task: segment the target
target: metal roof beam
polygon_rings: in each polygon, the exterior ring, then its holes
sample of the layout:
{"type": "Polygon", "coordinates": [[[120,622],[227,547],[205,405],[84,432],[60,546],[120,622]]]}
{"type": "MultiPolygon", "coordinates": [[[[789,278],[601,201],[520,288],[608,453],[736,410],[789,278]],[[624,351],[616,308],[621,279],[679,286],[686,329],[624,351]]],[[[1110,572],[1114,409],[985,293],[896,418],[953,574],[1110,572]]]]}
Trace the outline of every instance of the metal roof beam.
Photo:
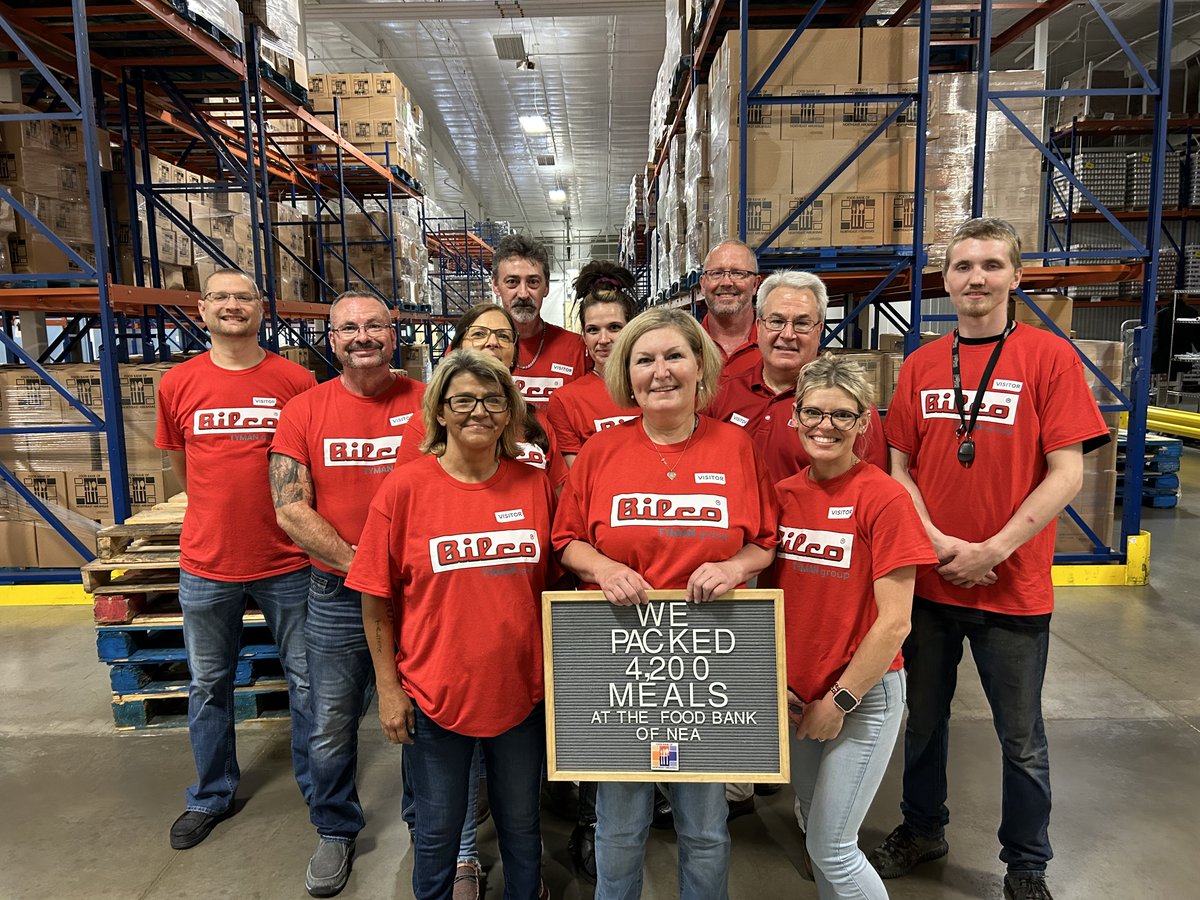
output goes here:
{"type": "Polygon", "coordinates": [[[443,20],[463,21],[484,19],[499,22],[517,18],[527,19],[553,17],[599,17],[632,13],[644,14],[647,10],[646,0],[589,0],[583,3],[576,0],[523,0],[519,5],[503,6],[491,0],[459,0],[449,3],[442,0],[412,0],[403,4],[350,2],[306,3],[304,13],[306,23],[327,22],[333,23],[443,20]]]}
{"type": "Polygon", "coordinates": [[[992,40],[991,53],[995,52],[1011,43],[1027,31],[1068,5],[1074,0],[1046,0],[1035,10],[1030,12],[992,40]]]}

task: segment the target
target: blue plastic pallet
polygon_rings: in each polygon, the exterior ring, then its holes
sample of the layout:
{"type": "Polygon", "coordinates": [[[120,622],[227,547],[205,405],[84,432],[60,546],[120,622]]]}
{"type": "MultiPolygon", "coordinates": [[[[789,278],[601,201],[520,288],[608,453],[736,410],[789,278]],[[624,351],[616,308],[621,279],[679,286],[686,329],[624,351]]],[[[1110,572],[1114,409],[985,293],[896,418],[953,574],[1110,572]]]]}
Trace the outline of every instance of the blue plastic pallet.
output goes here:
{"type": "MultiPolygon", "coordinates": [[[[170,626],[152,626],[120,625],[116,626],[101,626],[97,628],[97,655],[100,660],[109,663],[133,661],[138,662],[169,662],[185,659],[182,625],[170,626]]],[[[270,630],[265,623],[246,623],[243,627],[243,650],[238,654],[250,657],[263,656],[264,647],[267,653],[276,654],[270,630]]]]}
{"type": "MultiPolygon", "coordinates": [[[[187,691],[190,679],[188,667],[185,662],[155,663],[128,662],[113,664],[110,669],[110,681],[113,692],[117,694],[151,694],[187,691]]],[[[272,654],[252,658],[246,657],[240,658],[235,666],[234,687],[248,686],[264,680],[278,680],[283,677],[282,666],[273,648],[268,648],[272,654]]]]}

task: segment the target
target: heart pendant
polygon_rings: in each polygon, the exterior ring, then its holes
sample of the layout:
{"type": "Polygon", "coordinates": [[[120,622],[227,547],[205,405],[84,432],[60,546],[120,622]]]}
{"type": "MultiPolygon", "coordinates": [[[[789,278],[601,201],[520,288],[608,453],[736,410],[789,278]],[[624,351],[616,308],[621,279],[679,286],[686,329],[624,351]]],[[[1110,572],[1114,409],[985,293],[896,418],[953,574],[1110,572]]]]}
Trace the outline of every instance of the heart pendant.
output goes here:
{"type": "Polygon", "coordinates": [[[666,475],[668,479],[673,481],[676,477],[676,473],[673,471],[667,471],[666,475]]]}

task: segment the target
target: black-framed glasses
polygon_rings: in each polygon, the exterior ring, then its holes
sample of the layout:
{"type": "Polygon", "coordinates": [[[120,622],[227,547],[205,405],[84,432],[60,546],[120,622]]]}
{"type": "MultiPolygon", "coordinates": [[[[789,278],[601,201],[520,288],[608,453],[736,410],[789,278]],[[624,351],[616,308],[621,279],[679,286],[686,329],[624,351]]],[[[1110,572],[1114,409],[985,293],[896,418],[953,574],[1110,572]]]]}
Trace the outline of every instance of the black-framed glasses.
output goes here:
{"type": "Polygon", "coordinates": [[[760,317],[759,321],[767,331],[774,333],[782,332],[789,324],[796,334],[807,334],[820,326],[821,321],[804,318],[794,319],[788,319],[778,316],[760,317]]]}
{"type": "Polygon", "coordinates": [[[486,412],[496,414],[507,411],[510,405],[508,396],[501,394],[494,394],[478,397],[468,394],[459,394],[446,397],[442,402],[457,414],[470,414],[474,412],[478,405],[482,404],[486,412]]]}
{"type": "Polygon", "coordinates": [[[744,281],[757,275],[757,272],[741,269],[727,269],[707,269],[702,271],[702,276],[713,281],[720,281],[727,277],[735,281],[744,281]]]}
{"type": "Polygon", "coordinates": [[[468,327],[464,334],[464,340],[475,342],[486,342],[493,334],[501,344],[508,345],[515,343],[516,335],[513,330],[505,328],[494,329],[483,326],[473,325],[468,327]]]}
{"type": "Polygon", "coordinates": [[[344,324],[330,330],[345,339],[352,339],[356,337],[360,331],[364,331],[368,336],[375,337],[381,336],[391,328],[387,323],[370,322],[362,325],[350,324],[344,324]]]}
{"type": "Polygon", "coordinates": [[[209,302],[219,303],[234,302],[243,305],[253,305],[259,303],[259,298],[257,294],[253,294],[242,292],[214,291],[203,294],[203,299],[209,302]]]}
{"type": "Polygon", "coordinates": [[[854,428],[856,424],[863,414],[845,409],[839,409],[827,412],[815,407],[803,406],[796,406],[796,412],[797,418],[801,425],[807,428],[818,427],[827,416],[834,428],[840,431],[848,431],[854,428]]]}

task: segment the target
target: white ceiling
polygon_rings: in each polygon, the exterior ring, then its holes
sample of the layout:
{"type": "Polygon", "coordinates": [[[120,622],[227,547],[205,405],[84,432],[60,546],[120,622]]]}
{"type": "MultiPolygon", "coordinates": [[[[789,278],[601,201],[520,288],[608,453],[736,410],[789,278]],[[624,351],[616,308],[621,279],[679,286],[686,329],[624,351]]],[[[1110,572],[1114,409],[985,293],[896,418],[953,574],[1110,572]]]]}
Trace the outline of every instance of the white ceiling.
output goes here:
{"type": "Polygon", "coordinates": [[[526,0],[497,3],[492,0],[386,0],[350,3],[306,1],[306,25],[311,71],[368,71],[384,69],[396,72],[425,111],[428,125],[444,145],[436,155],[443,166],[430,190],[445,207],[460,201],[473,216],[512,222],[513,227],[562,241],[568,212],[578,255],[590,255],[590,237],[620,232],[632,177],[645,168],[650,99],[665,44],[664,0],[526,0]],[[520,72],[512,60],[499,60],[492,35],[520,34],[536,70],[520,72]],[[527,135],[519,128],[517,115],[541,114],[550,123],[549,135],[527,135]],[[547,192],[557,186],[566,190],[567,204],[551,204],[547,192]],[[537,155],[554,155],[555,166],[538,166],[537,155]],[[461,172],[465,195],[451,188],[461,172]],[[523,10],[524,17],[508,17],[515,10],[523,10]]]}

